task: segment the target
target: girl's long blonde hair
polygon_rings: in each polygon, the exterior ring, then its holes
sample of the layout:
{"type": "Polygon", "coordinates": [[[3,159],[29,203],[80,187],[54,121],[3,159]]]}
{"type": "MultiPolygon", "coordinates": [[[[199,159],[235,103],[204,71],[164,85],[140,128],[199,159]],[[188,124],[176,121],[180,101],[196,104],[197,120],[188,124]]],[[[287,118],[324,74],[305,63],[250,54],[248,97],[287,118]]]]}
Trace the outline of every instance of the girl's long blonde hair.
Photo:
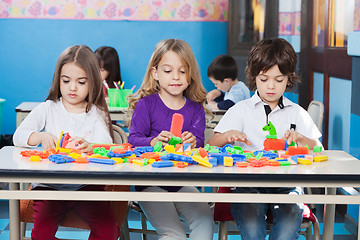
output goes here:
{"type": "Polygon", "coordinates": [[[139,90],[134,94],[129,97],[129,113],[131,116],[133,112],[139,99],[152,94],[156,93],[160,90],[160,86],[158,81],[154,79],[151,73],[153,67],[157,68],[159,63],[162,58],[167,52],[172,51],[178,54],[184,65],[185,71],[187,74],[187,80],[189,84],[188,88],[182,93],[185,97],[195,102],[201,103],[208,114],[212,115],[210,111],[205,107],[206,91],[202,83],[197,62],[189,44],[182,40],[176,39],[166,39],[161,41],[157,44],[148,64],[147,68],[146,73],[141,86],[139,90]]]}
{"type": "Polygon", "coordinates": [[[86,108],[86,112],[89,112],[92,106],[94,105],[98,108],[104,113],[105,117],[105,121],[107,124],[110,136],[114,141],[114,135],[109,113],[106,102],[104,96],[102,85],[103,82],[101,78],[100,72],[100,68],[96,57],[92,50],[88,47],[84,45],[76,45],[69,47],[62,52],[57,62],[54,74],[53,79],[52,85],[50,89],[49,94],[46,100],[59,101],[59,98],[62,96],[60,90],[60,77],[62,68],[65,64],[70,63],[75,63],[85,71],[86,73],[89,85],[89,92],[86,98],[87,104],[86,108]]]}

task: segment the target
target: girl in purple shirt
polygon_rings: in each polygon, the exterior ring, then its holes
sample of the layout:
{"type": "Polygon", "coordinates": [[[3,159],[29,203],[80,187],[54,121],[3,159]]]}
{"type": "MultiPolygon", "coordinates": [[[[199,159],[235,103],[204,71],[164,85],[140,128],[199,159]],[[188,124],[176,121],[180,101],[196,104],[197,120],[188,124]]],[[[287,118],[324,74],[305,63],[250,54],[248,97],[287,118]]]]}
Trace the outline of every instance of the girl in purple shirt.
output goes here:
{"type": "MultiPolygon", "coordinates": [[[[129,109],[133,114],[131,121],[129,137],[129,143],[135,146],[153,146],[158,142],[167,143],[173,135],[170,131],[172,116],[175,112],[184,115],[183,131],[181,135],[183,143],[191,143],[193,147],[204,147],[204,133],[206,123],[204,105],[206,97],[206,92],[202,84],[196,60],[190,47],[187,43],[181,40],[167,39],[158,43],[150,59],[142,85],[139,90],[130,101],[129,109]]],[[[213,239],[213,216],[207,203],[151,202],[139,202],[142,209],[150,222],[160,236],[159,240],[171,239],[186,240],[186,234],[179,218],[186,220],[190,227],[190,240],[200,239],[207,240],[213,239]]],[[[136,189],[149,192],[167,192],[171,191],[190,192],[199,192],[195,187],[167,187],[150,186],[136,189]]]]}

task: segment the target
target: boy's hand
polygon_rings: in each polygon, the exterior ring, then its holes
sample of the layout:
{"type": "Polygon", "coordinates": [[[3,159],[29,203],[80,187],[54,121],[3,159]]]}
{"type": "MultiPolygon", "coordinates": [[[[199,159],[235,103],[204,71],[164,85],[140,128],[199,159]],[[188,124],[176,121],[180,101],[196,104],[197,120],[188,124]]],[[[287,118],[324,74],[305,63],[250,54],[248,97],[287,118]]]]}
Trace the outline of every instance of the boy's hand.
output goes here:
{"type": "Polygon", "coordinates": [[[168,142],[171,138],[172,136],[173,138],[174,134],[168,131],[162,131],[159,135],[151,140],[150,144],[151,146],[155,146],[156,143],[160,141],[164,143],[168,142]]]}
{"type": "Polygon", "coordinates": [[[247,136],[242,132],[235,130],[231,130],[224,133],[225,137],[226,138],[228,142],[239,141],[239,142],[243,142],[248,145],[249,145],[253,144],[248,140],[247,141],[247,136]]]}
{"type": "Polygon", "coordinates": [[[297,132],[292,129],[293,130],[287,130],[284,135],[283,139],[286,141],[287,141],[288,145],[290,145],[292,141],[296,143],[304,139],[304,136],[297,132]]]}
{"type": "Polygon", "coordinates": [[[58,138],[51,134],[46,132],[42,132],[40,133],[42,146],[45,149],[43,150],[54,149],[55,149],[58,138]]]}
{"type": "Polygon", "coordinates": [[[81,152],[88,153],[92,151],[92,148],[90,147],[90,143],[85,140],[84,138],[78,137],[73,137],[69,139],[69,143],[70,142],[74,143],[75,147],[75,149],[77,149],[81,151],[81,152]]]}
{"type": "Polygon", "coordinates": [[[206,95],[206,99],[208,103],[209,103],[215,99],[216,98],[220,96],[221,94],[221,92],[219,90],[215,89],[211,91],[206,95]]]}
{"type": "Polygon", "coordinates": [[[216,102],[214,101],[210,101],[209,103],[208,101],[207,107],[211,110],[219,110],[219,109],[216,102]]]}
{"type": "Polygon", "coordinates": [[[191,147],[194,148],[196,145],[196,137],[190,132],[186,131],[182,133],[181,136],[183,143],[191,143],[191,147]]]}

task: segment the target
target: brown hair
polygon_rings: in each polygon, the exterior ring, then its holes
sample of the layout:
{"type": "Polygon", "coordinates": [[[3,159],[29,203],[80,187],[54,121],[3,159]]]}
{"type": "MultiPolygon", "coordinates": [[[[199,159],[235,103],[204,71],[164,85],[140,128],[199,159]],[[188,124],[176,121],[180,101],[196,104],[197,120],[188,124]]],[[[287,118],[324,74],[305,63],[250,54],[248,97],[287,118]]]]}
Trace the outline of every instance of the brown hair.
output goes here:
{"type": "Polygon", "coordinates": [[[187,74],[187,79],[189,86],[185,90],[183,94],[185,97],[195,102],[201,103],[206,111],[211,115],[211,113],[205,106],[206,95],[206,91],[202,83],[197,62],[189,44],[182,40],[176,39],[167,39],[161,41],[157,44],[148,64],[147,68],[146,73],[141,86],[139,90],[129,98],[129,113],[132,114],[134,110],[139,99],[157,92],[160,90],[159,82],[154,79],[151,73],[153,67],[157,67],[162,58],[167,52],[172,51],[176,53],[181,59],[184,65],[185,71],[187,74]]]}
{"type": "Polygon", "coordinates": [[[95,50],[95,56],[97,57],[100,67],[104,69],[109,73],[106,79],[105,79],[107,83],[110,88],[115,88],[115,84],[119,82],[120,82],[119,85],[121,85],[122,81],[121,75],[121,71],[119,57],[117,51],[112,47],[104,46],[95,50]]]}
{"type": "Polygon", "coordinates": [[[87,104],[86,108],[86,112],[89,112],[92,106],[94,105],[101,110],[104,114],[104,121],[107,123],[109,132],[112,139],[114,140],[112,125],[110,117],[102,88],[102,81],[98,61],[92,50],[88,47],[84,45],[75,45],[70,47],[69,47],[62,52],[58,60],[56,65],[51,88],[50,89],[49,94],[46,100],[59,101],[60,97],[62,96],[60,90],[60,77],[62,68],[65,64],[70,63],[75,63],[86,72],[89,85],[89,92],[86,98],[87,104]]]}
{"type": "Polygon", "coordinates": [[[261,71],[265,72],[277,64],[281,73],[288,76],[288,83],[286,91],[292,90],[300,80],[294,73],[296,68],[297,56],[291,44],[285,40],[280,38],[275,39],[265,39],[260,41],[252,47],[251,51],[248,58],[247,65],[245,70],[249,88],[252,91],[256,90],[256,78],[261,71]]]}

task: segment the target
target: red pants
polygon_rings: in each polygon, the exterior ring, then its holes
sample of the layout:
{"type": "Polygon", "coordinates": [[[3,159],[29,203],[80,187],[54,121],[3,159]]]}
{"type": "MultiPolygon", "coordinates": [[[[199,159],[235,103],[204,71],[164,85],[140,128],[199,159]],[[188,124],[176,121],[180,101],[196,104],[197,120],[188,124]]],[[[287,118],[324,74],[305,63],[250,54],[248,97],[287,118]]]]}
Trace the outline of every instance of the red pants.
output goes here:
{"type": "MultiPolygon", "coordinates": [[[[120,234],[120,230],[114,216],[109,202],[103,201],[74,201],[52,200],[34,200],[33,208],[34,212],[33,218],[34,220],[34,227],[31,234],[32,240],[50,240],[57,239],[55,237],[57,230],[65,215],[70,209],[74,209],[84,221],[88,223],[91,229],[89,240],[115,240],[119,238],[120,234]]],[[[104,190],[104,186],[98,186],[90,185],[80,189],[86,191],[99,191],[104,190]]],[[[33,190],[44,190],[50,188],[44,188],[40,187],[33,190]]]]}

